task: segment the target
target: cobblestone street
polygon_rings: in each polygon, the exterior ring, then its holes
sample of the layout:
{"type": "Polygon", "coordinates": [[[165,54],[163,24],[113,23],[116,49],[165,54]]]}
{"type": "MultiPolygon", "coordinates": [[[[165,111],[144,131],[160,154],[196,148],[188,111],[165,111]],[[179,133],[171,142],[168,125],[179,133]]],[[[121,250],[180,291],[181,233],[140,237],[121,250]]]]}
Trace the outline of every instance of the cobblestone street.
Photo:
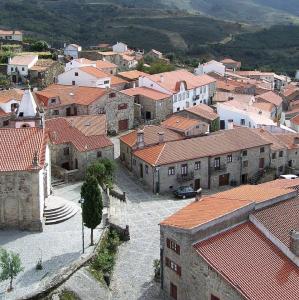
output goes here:
{"type": "Polygon", "coordinates": [[[159,258],[160,245],[159,242],[160,235],[158,223],[163,219],[192,201],[192,199],[184,200],[174,200],[169,197],[156,196],[151,193],[144,190],[139,182],[132,178],[130,174],[121,166],[117,173],[117,185],[120,190],[127,192],[127,222],[130,227],[130,232],[131,240],[125,243],[120,247],[111,285],[113,295],[112,300],[147,300],[164,299],[160,293],[159,285],[153,281],[154,270],[153,267],[153,260],[159,258]]]}

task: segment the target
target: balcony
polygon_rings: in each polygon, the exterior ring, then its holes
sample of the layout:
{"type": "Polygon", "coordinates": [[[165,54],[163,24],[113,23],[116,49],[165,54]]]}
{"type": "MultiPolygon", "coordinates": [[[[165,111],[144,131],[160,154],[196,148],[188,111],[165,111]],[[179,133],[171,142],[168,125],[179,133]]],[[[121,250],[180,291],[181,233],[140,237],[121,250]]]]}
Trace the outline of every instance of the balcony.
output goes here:
{"type": "Polygon", "coordinates": [[[213,174],[217,173],[226,172],[227,170],[227,165],[225,164],[220,164],[220,165],[216,167],[212,166],[214,167],[211,167],[211,173],[213,174]]]}
{"type": "Polygon", "coordinates": [[[186,174],[178,174],[177,176],[177,180],[180,184],[181,183],[193,180],[194,178],[194,172],[189,172],[186,174]]]}

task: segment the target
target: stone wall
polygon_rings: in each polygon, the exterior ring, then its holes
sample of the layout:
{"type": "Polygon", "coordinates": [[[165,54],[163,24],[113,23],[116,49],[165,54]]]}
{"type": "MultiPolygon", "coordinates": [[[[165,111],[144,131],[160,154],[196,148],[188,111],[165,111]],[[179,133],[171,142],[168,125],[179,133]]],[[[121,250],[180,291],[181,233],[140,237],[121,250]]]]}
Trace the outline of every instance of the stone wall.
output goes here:
{"type": "Polygon", "coordinates": [[[41,231],[43,226],[43,215],[42,215],[44,203],[41,203],[40,198],[40,176],[39,172],[44,172],[38,170],[36,171],[28,172],[24,171],[14,172],[0,172],[0,228],[16,228],[24,230],[36,230],[41,231]]]}

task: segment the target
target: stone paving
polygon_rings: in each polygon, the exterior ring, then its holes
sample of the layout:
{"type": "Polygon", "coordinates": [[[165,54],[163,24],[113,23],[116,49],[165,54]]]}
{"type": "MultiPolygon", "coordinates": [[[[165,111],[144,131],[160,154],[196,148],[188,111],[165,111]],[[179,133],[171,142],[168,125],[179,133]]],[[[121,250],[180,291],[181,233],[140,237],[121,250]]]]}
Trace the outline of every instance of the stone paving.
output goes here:
{"type": "Polygon", "coordinates": [[[130,228],[130,234],[131,240],[125,243],[120,246],[117,261],[114,270],[111,286],[113,300],[150,300],[163,299],[158,284],[153,281],[153,259],[159,259],[160,243],[159,222],[192,201],[194,199],[182,200],[175,200],[168,196],[157,196],[145,190],[141,183],[131,176],[129,172],[122,167],[120,167],[117,173],[117,186],[121,191],[125,191],[128,197],[127,202],[127,221],[130,228]]]}
{"type": "MultiPolygon", "coordinates": [[[[19,275],[15,281],[15,288],[13,292],[9,293],[4,293],[8,286],[8,282],[4,282],[0,283],[0,299],[14,299],[23,296],[37,288],[41,284],[60,268],[67,266],[72,262],[80,257],[82,250],[81,221],[81,212],[79,211],[74,217],[62,223],[54,225],[46,226],[44,232],[41,233],[12,230],[6,230],[0,231],[0,247],[19,253],[25,270],[19,275]],[[43,270],[37,271],[35,267],[38,260],[42,255],[43,263],[43,270]]],[[[74,202],[79,205],[81,183],[77,183],[63,186],[54,190],[55,195],[74,202]]],[[[92,248],[88,246],[90,241],[90,230],[85,228],[85,239],[86,253],[90,252],[92,248]]],[[[102,231],[100,228],[95,231],[95,237],[98,239],[102,231]]]]}

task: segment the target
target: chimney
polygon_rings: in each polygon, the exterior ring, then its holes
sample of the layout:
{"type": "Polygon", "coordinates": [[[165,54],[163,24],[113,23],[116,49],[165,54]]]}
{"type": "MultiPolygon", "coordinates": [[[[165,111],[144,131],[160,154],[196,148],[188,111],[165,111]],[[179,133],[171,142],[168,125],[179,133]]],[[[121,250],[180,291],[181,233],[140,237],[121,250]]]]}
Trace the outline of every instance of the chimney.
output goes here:
{"type": "Polygon", "coordinates": [[[299,143],[299,137],[294,137],[294,145],[298,145],[299,143]]]}
{"type": "Polygon", "coordinates": [[[290,233],[290,250],[297,256],[299,256],[299,232],[295,230],[291,230],[290,233]]]}
{"type": "Polygon", "coordinates": [[[140,149],[144,148],[144,131],[142,130],[138,130],[137,133],[137,148],[140,149]]]}
{"type": "Polygon", "coordinates": [[[164,75],[162,73],[160,76],[160,82],[163,83],[164,81],[164,75]]]}
{"type": "Polygon", "coordinates": [[[226,129],[230,130],[234,128],[234,124],[232,120],[228,120],[228,128],[226,129]]]}
{"type": "Polygon", "coordinates": [[[159,140],[159,144],[164,143],[164,132],[158,132],[159,140]]]}

